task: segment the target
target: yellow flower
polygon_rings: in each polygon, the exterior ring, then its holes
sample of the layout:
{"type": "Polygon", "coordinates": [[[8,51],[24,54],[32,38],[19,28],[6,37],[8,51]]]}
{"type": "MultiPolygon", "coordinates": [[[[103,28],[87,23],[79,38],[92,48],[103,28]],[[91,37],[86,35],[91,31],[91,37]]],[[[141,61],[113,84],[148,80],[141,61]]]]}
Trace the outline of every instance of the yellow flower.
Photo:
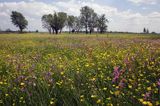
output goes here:
{"type": "Polygon", "coordinates": [[[111,92],[110,90],[110,94],[113,94],[112,90],[111,92]]]}
{"type": "Polygon", "coordinates": [[[117,97],[120,93],[120,91],[115,91],[114,93],[117,97]]]}
{"type": "Polygon", "coordinates": [[[157,84],[153,83],[153,86],[156,87],[156,85],[157,84]]]}
{"type": "Polygon", "coordinates": [[[127,86],[131,89],[132,89],[132,85],[127,86]]]}
{"type": "Polygon", "coordinates": [[[145,101],[141,102],[145,105],[147,105],[147,102],[145,101]]]}
{"type": "Polygon", "coordinates": [[[53,104],[55,103],[52,101],[50,101],[51,106],[53,104]]]}
{"type": "Polygon", "coordinates": [[[116,86],[117,90],[119,87],[120,86],[116,86]]]}
{"type": "Polygon", "coordinates": [[[0,85],[4,84],[2,83],[4,82],[0,82],[0,85]]]}
{"type": "Polygon", "coordinates": [[[88,62],[85,66],[85,67],[89,67],[89,66],[88,62]]]}
{"type": "Polygon", "coordinates": [[[148,87],[147,90],[150,91],[151,89],[151,87],[148,87]]]}
{"type": "Polygon", "coordinates": [[[26,84],[24,83],[20,83],[21,86],[24,86],[26,84]]]}
{"type": "Polygon", "coordinates": [[[101,99],[99,99],[95,102],[98,104],[102,103],[101,102],[101,99]]]}
{"type": "Polygon", "coordinates": [[[113,104],[109,103],[108,102],[107,106],[113,106],[113,104]]]}
{"type": "Polygon", "coordinates": [[[59,65],[59,68],[63,68],[63,65],[59,65]]]}
{"type": "Polygon", "coordinates": [[[84,95],[81,95],[80,98],[84,98],[84,95]]]}
{"type": "Polygon", "coordinates": [[[156,101],[156,105],[158,106],[160,104],[159,101],[156,101]]]}
{"type": "Polygon", "coordinates": [[[85,99],[80,99],[81,102],[85,101],[83,100],[85,99]]]}
{"type": "Polygon", "coordinates": [[[64,72],[59,73],[62,75],[64,75],[64,72]]]}
{"type": "Polygon", "coordinates": [[[153,104],[149,101],[147,102],[148,106],[153,106],[153,104]]]}
{"type": "Polygon", "coordinates": [[[15,103],[13,103],[12,106],[15,106],[15,103]]]}
{"type": "Polygon", "coordinates": [[[139,100],[142,104],[143,100],[143,99],[139,99],[139,100]]]}
{"type": "Polygon", "coordinates": [[[105,91],[108,89],[106,87],[102,89],[105,91]]]}
{"type": "Polygon", "coordinates": [[[91,95],[91,98],[96,98],[98,96],[94,95],[91,95]]]}
{"type": "Polygon", "coordinates": [[[10,96],[8,95],[10,94],[5,94],[6,97],[10,96]]]}
{"type": "Polygon", "coordinates": [[[91,81],[95,81],[96,79],[94,76],[91,80],[91,81]]]}
{"type": "Polygon", "coordinates": [[[24,97],[20,97],[21,101],[23,98],[24,97]]]}

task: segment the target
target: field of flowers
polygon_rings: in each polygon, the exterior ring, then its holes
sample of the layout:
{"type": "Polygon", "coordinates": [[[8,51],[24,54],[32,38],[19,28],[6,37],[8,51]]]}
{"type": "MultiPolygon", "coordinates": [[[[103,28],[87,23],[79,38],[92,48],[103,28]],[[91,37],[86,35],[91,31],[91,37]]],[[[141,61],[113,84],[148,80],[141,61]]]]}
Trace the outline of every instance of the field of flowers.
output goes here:
{"type": "Polygon", "coordinates": [[[0,37],[0,106],[159,106],[160,104],[160,36],[152,35],[142,35],[126,34],[122,35],[120,34],[98,35],[60,35],[34,34],[1,34],[0,37]]]}

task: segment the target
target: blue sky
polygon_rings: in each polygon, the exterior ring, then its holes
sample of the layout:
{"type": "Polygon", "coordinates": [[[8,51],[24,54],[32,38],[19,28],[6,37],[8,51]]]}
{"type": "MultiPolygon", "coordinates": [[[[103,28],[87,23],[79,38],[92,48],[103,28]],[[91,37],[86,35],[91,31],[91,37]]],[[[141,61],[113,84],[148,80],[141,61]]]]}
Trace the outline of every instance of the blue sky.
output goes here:
{"type": "Polygon", "coordinates": [[[22,12],[29,22],[29,25],[27,30],[34,30],[38,29],[42,31],[46,30],[42,28],[41,21],[41,17],[43,14],[47,14],[52,13],[55,11],[63,11],[73,15],[79,15],[79,9],[83,6],[87,5],[91,7],[99,14],[106,14],[106,16],[110,21],[108,29],[110,31],[122,31],[139,32],[143,31],[144,27],[148,28],[151,32],[153,31],[160,32],[160,7],[159,5],[160,1],[158,0],[0,0],[0,28],[4,30],[8,28],[10,28],[14,30],[18,29],[14,27],[10,21],[10,17],[9,17],[12,10],[16,10],[17,11],[22,12]]]}

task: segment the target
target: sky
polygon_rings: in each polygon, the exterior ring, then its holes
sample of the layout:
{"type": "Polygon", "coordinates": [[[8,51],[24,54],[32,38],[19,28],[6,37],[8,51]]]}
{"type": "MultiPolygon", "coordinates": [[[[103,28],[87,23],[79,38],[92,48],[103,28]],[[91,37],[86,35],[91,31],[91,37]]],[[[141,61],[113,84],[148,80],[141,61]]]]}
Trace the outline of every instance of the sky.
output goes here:
{"type": "Polygon", "coordinates": [[[11,13],[11,11],[17,11],[23,13],[23,14],[26,18],[27,19],[29,24],[26,30],[31,31],[39,30],[40,31],[46,31],[42,26],[41,17],[45,14],[52,14],[56,11],[58,12],[62,11],[68,13],[66,14],[78,16],[80,12],[81,7],[86,6],[86,5],[94,9],[94,11],[98,13],[100,15],[105,13],[106,17],[109,21],[108,26],[108,30],[111,31],[138,32],[142,32],[144,27],[149,29],[150,32],[156,32],[160,33],[160,5],[159,7],[160,0],[0,0],[0,28],[1,30],[5,30],[9,28],[13,30],[19,30],[13,25],[12,25],[10,17],[11,13]]]}

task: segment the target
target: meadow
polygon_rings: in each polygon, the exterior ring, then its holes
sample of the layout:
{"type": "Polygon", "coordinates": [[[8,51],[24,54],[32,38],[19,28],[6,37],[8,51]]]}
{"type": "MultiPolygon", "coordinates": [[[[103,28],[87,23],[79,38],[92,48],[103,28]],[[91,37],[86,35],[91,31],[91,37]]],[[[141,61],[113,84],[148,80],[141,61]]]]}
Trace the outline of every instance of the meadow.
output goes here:
{"type": "Polygon", "coordinates": [[[95,34],[91,35],[79,34],[63,34],[59,35],[39,34],[0,34],[0,106],[159,106],[160,104],[160,35],[144,34],[95,34]]]}

